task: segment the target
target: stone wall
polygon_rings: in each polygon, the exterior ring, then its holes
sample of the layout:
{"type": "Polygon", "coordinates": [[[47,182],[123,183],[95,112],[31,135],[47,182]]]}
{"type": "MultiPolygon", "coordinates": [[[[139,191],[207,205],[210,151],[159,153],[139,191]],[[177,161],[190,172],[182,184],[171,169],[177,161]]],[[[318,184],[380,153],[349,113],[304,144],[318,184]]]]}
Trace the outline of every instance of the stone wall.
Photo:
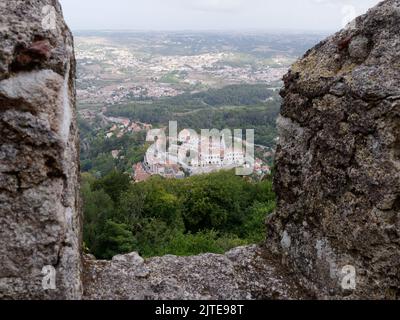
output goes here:
{"type": "Polygon", "coordinates": [[[297,283],[296,276],[281,266],[279,260],[275,260],[260,246],[237,247],[224,255],[212,254],[206,254],[190,257],[178,257],[170,255],[143,260],[137,253],[113,257],[113,261],[98,261],[89,257],[85,257],[84,268],[84,299],[91,300],[117,299],[140,300],[254,300],[275,299],[279,300],[294,299],[303,299],[309,296],[297,283]]]}
{"type": "Polygon", "coordinates": [[[301,60],[294,64],[285,78],[285,87],[282,93],[284,100],[278,122],[280,137],[276,160],[275,188],[278,196],[278,210],[268,221],[267,247],[282,256],[283,262],[295,271],[304,285],[318,298],[400,298],[400,22],[400,0],[387,0],[360,17],[345,29],[327,39],[308,52],[301,60]],[[356,289],[350,290],[341,284],[348,269],[342,268],[349,265],[356,268],[356,289]]]}
{"type": "Polygon", "coordinates": [[[169,256],[144,260],[135,253],[116,257],[111,261],[98,261],[87,256],[81,262],[81,218],[79,195],[79,158],[75,103],[75,65],[72,36],[63,20],[60,6],[56,0],[14,0],[0,3],[0,299],[287,299],[400,298],[400,0],[386,0],[348,27],[319,44],[294,65],[286,77],[281,115],[278,121],[280,137],[276,161],[275,187],[278,197],[278,209],[268,220],[265,245],[237,248],[224,255],[207,254],[194,257],[179,257],[169,256]],[[56,286],[55,291],[43,286],[43,267],[56,270],[56,286]],[[356,273],[354,289],[343,285],[345,266],[353,266],[356,273]]]}
{"type": "Polygon", "coordinates": [[[81,295],[81,220],[79,206],[79,175],[78,138],[75,109],[75,64],[72,36],[63,19],[59,2],[54,0],[14,0],[0,2],[0,224],[0,299],[79,299],[81,295]],[[52,287],[52,281],[42,284],[46,271],[52,277],[53,267],[56,273],[56,290],[43,290],[52,287]]]}

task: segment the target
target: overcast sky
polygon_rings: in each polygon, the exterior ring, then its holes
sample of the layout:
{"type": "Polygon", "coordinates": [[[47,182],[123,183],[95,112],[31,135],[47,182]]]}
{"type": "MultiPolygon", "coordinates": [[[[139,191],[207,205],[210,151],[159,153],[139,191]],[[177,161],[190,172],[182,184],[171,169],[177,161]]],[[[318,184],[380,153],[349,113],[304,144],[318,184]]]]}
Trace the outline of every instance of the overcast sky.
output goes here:
{"type": "Polygon", "coordinates": [[[369,8],[380,2],[379,0],[60,0],[63,6],[65,17],[72,30],[109,30],[113,29],[152,30],[255,30],[328,31],[338,30],[351,16],[362,14],[369,8]]]}

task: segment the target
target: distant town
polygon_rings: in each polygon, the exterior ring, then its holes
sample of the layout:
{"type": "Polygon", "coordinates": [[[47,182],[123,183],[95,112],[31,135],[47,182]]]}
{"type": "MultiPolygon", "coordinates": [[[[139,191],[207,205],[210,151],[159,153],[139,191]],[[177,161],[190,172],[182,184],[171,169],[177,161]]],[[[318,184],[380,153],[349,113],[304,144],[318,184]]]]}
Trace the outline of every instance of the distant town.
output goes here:
{"type": "Polygon", "coordinates": [[[129,101],[134,99],[157,98],[175,96],[184,93],[182,89],[177,88],[179,84],[186,87],[201,88],[213,87],[217,84],[252,83],[264,82],[269,83],[281,80],[287,69],[284,65],[288,60],[283,57],[272,58],[272,62],[276,67],[265,66],[256,71],[251,65],[239,66],[234,66],[224,63],[235,59],[234,55],[230,53],[205,54],[192,56],[174,56],[153,58],[148,61],[140,61],[127,50],[110,47],[94,50],[89,52],[80,50],[78,46],[77,58],[85,72],[81,73],[77,83],[87,84],[93,82],[105,82],[105,85],[100,88],[95,85],[89,85],[85,88],[77,91],[79,101],[89,103],[105,102],[111,105],[129,101]],[[136,79],[129,76],[129,72],[141,74],[145,69],[148,74],[143,74],[142,79],[136,79]],[[119,80],[120,83],[107,85],[106,82],[119,80]],[[99,69],[99,63],[108,67],[99,69]]]}
{"type": "MultiPolygon", "coordinates": [[[[143,162],[135,163],[132,168],[134,173],[132,177],[135,182],[140,182],[148,180],[152,175],[159,175],[165,178],[172,178],[181,179],[190,176],[214,172],[216,171],[233,169],[245,165],[246,159],[245,148],[235,148],[235,146],[227,146],[224,137],[216,141],[211,141],[196,137],[191,137],[191,131],[185,129],[180,132],[178,142],[179,145],[184,145],[189,153],[196,155],[193,160],[187,161],[183,161],[178,157],[169,153],[164,153],[149,157],[151,150],[146,155],[143,162]]],[[[129,133],[136,132],[148,132],[154,127],[150,124],[135,122],[127,118],[107,117],[103,115],[104,120],[113,124],[105,136],[108,140],[114,136],[120,138],[129,133]]],[[[261,176],[271,173],[271,167],[258,157],[251,160],[254,167],[254,174],[261,176]]],[[[122,150],[112,150],[111,154],[114,159],[118,159],[122,150]]],[[[274,150],[265,153],[266,156],[272,157],[274,150]]]]}
{"type": "MultiPolygon", "coordinates": [[[[243,122],[246,128],[255,128],[259,143],[256,147],[256,154],[252,160],[255,176],[262,177],[272,172],[270,166],[274,156],[274,118],[279,107],[279,97],[277,93],[281,86],[281,80],[290,65],[304,49],[319,41],[316,36],[293,36],[291,41],[278,35],[255,35],[225,34],[211,35],[207,34],[123,33],[97,33],[76,34],[76,56],[78,64],[77,87],[78,110],[80,119],[88,124],[88,130],[82,138],[83,161],[88,161],[87,169],[91,170],[105,172],[118,163],[124,162],[124,170],[130,174],[134,182],[142,182],[157,174],[165,178],[183,179],[190,176],[237,168],[246,164],[244,150],[234,150],[223,144],[213,145],[207,153],[202,146],[206,142],[185,137],[178,143],[189,145],[189,153],[197,155],[196,159],[187,164],[180,161],[160,161],[137,151],[126,154],[128,146],[123,146],[114,140],[137,134],[147,133],[154,128],[163,128],[165,121],[172,120],[159,115],[166,109],[175,108],[170,113],[172,118],[182,118],[187,122],[195,124],[197,131],[205,125],[213,127],[212,120],[205,121],[202,109],[208,104],[216,103],[216,108],[208,105],[209,114],[225,120],[217,125],[220,129],[233,122],[228,117],[233,117],[238,124],[243,122]],[[237,99],[230,102],[230,90],[218,93],[209,101],[188,99],[189,95],[236,86],[243,86],[237,99]],[[95,139],[106,139],[102,142],[108,146],[110,141],[117,146],[112,149],[99,147],[94,156],[91,145],[95,139]],[[185,99],[172,102],[164,99],[185,96],[185,99]]],[[[169,154],[159,156],[170,158],[169,154]]]]}
{"type": "MultiPolygon", "coordinates": [[[[279,81],[286,72],[288,67],[294,60],[293,54],[284,50],[280,52],[265,45],[256,46],[248,53],[238,52],[230,42],[236,42],[242,38],[232,40],[228,39],[226,44],[222,41],[210,44],[205,43],[201,36],[187,37],[178,40],[170,36],[150,34],[144,43],[142,35],[130,35],[132,42],[117,41],[108,35],[99,34],[95,36],[81,35],[76,36],[76,57],[79,64],[78,85],[77,93],[79,102],[85,104],[105,103],[111,105],[122,103],[134,99],[157,98],[175,96],[187,91],[195,91],[241,83],[271,83],[279,81]],[[257,56],[265,56],[258,60],[257,56]]],[[[281,46],[282,39],[274,38],[272,45],[277,44],[281,46]]]]}

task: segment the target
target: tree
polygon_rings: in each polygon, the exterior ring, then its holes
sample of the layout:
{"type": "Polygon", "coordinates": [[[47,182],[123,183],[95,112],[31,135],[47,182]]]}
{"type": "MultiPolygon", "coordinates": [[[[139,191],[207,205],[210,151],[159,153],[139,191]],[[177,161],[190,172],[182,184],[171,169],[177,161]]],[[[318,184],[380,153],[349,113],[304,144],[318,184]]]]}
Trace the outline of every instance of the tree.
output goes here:
{"type": "Polygon", "coordinates": [[[118,217],[119,221],[131,226],[134,231],[135,227],[144,216],[144,208],[146,199],[146,195],[142,191],[137,185],[131,185],[129,190],[123,193],[120,197],[119,205],[118,210],[118,217]]]}
{"type": "Polygon", "coordinates": [[[242,227],[240,237],[247,239],[251,243],[259,243],[265,239],[265,223],[266,217],[274,211],[276,206],[275,201],[264,203],[256,202],[246,211],[246,220],[242,227]]]}
{"type": "Polygon", "coordinates": [[[261,242],[265,237],[264,223],[265,217],[275,209],[275,199],[270,178],[259,182],[237,176],[233,170],[191,177],[183,180],[167,179],[155,176],[144,182],[132,185],[123,173],[113,172],[103,178],[96,179],[92,174],[82,174],[82,191],[85,212],[84,239],[91,252],[100,258],[108,259],[117,254],[135,251],[146,257],[157,256],[166,254],[189,255],[206,252],[223,253],[236,246],[261,242]]]}
{"type": "Polygon", "coordinates": [[[84,242],[91,252],[98,252],[99,242],[103,229],[104,222],[112,217],[115,210],[114,203],[110,197],[102,190],[91,191],[91,183],[94,178],[89,174],[82,175],[82,186],[81,191],[83,203],[83,210],[84,214],[83,229],[84,242]]]}
{"type": "Polygon", "coordinates": [[[127,175],[118,171],[114,170],[104,177],[98,180],[93,183],[93,190],[104,190],[111,198],[114,202],[118,202],[120,197],[123,192],[127,191],[131,183],[131,178],[127,175]]]}
{"type": "Polygon", "coordinates": [[[104,225],[101,234],[99,238],[99,246],[95,253],[96,257],[103,259],[110,259],[116,255],[128,253],[134,251],[137,245],[137,243],[128,225],[122,224],[117,223],[111,220],[107,220],[104,225]]]}

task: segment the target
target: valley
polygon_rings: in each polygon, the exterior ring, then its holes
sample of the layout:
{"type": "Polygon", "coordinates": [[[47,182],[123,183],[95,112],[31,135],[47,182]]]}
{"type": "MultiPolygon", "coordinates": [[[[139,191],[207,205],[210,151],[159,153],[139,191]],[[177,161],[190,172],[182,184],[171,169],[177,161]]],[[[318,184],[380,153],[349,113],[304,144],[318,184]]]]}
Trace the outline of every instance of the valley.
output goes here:
{"type": "MultiPolygon", "coordinates": [[[[76,36],[78,121],[80,129],[82,185],[82,194],[84,206],[84,243],[86,251],[101,259],[110,259],[117,254],[135,251],[146,258],[168,254],[184,256],[208,252],[223,253],[237,246],[262,242],[265,232],[263,225],[264,217],[275,209],[275,196],[272,186],[273,165],[277,139],[276,120],[280,112],[282,79],[289,67],[303,52],[321,39],[323,35],[302,35],[202,33],[77,32],[76,36]],[[244,153],[217,144],[212,146],[213,154],[199,153],[199,161],[191,161],[191,168],[181,163],[153,163],[147,154],[152,143],[146,139],[151,130],[160,130],[170,137],[169,124],[176,121],[178,133],[191,129],[199,134],[204,129],[254,130],[254,172],[249,176],[244,177],[235,175],[235,168],[244,165],[244,153]]],[[[185,138],[178,143],[189,143],[191,152],[206,141],[185,138]]]]}

